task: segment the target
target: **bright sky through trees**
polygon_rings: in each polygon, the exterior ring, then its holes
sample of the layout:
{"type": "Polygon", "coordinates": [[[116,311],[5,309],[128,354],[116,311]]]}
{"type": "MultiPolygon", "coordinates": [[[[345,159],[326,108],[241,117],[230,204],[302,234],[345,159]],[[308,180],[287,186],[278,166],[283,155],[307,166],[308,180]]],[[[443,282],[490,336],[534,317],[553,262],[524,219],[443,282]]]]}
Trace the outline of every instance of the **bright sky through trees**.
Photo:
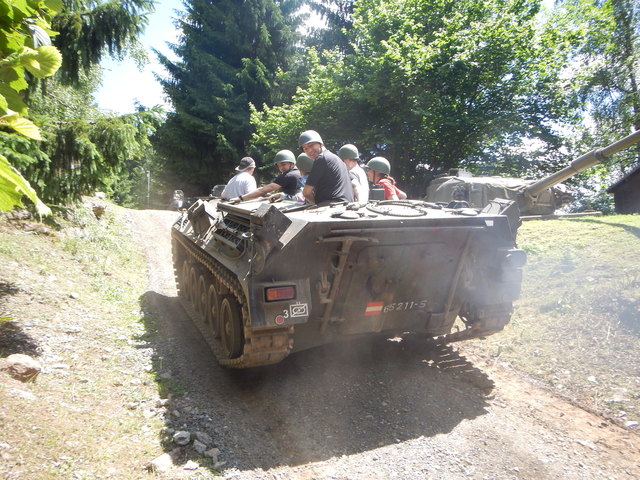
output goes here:
{"type": "Polygon", "coordinates": [[[119,114],[131,113],[134,109],[134,102],[137,101],[147,107],[152,107],[158,104],[164,104],[162,88],[154,77],[154,72],[163,75],[163,71],[151,49],[155,48],[171,58],[173,54],[167,46],[167,42],[176,43],[179,31],[174,26],[175,11],[183,8],[181,0],[156,0],[156,10],[149,18],[149,24],[141,41],[149,56],[150,63],[140,72],[132,59],[127,59],[121,62],[109,59],[102,63],[104,70],[102,87],[97,91],[96,100],[100,108],[113,111],[119,114]]]}

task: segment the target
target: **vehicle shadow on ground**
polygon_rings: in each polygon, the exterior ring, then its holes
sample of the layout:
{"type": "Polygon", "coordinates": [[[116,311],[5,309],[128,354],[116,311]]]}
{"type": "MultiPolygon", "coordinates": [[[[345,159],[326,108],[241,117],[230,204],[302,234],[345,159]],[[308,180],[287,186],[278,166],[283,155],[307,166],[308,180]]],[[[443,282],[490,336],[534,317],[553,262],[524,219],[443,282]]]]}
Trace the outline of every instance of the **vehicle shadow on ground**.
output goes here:
{"type": "Polygon", "coordinates": [[[13,354],[24,354],[34,357],[40,355],[40,348],[36,340],[23,330],[21,326],[11,318],[3,315],[3,306],[5,298],[17,294],[20,290],[15,284],[2,281],[0,281],[0,357],[4,357],[13,354]]]}
{"type": "MultiPolygon", "coordinates": [[[[334,456],[349,455],[408,440],[450,432],[462,421],[486,414],[487,396],[495,387],[489,377],[450,347],[428,347],[417,339],[398,342],[379,337],[337,343],[293,354],[281,363],[267,367],[234,371],[219,367],[205,342],[182,309],[178,298],[147,291],[141,299],[144,311],[156,320],[149,322],[148,330],[153,330],[154,363],[160,376],[170,370],[171,377],[181,386],[170,407],[181,412],[179,417],[167,416],[166,423],[171,429],[204,430],[212,437],[226,468],[246,470],[288,465],[292,466],[325,460],[334,456]]],[[[183,450],[182,461],[195,457],[191,451],[183,450]]]]}

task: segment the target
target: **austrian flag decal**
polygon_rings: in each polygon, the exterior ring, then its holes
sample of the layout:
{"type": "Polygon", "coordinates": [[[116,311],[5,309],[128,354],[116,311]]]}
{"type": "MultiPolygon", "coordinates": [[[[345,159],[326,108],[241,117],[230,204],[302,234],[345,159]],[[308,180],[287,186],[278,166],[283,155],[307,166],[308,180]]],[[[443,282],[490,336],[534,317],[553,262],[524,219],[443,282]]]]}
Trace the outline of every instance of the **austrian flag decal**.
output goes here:
{"type": "Polygon", "coordinates": [[[384,302],[369,302],[366,307],[365,312],[365,316],[367,316],[380,315],[382,312],[384,304],[384,302]]]}

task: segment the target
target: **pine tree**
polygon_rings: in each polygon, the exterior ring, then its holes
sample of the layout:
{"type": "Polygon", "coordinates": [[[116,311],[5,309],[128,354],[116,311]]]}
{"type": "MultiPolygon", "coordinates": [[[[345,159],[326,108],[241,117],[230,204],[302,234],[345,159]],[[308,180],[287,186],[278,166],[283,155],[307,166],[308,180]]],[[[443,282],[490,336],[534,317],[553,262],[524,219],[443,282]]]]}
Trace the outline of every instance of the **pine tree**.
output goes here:
{"type": "Polygon", "coordinates": [[[156,146],[177,172],[182,171],[182,178],[194,188],[193,193],[208,193],[212,185],[226,181],[233,166],[245,153],[251,134],[249,119],[249,105],[271,105],[277,96],[279,72],[287,72],[296,37],[295,28],[300,18],[293,14],[299,5],[299,1],[249,0],[189,0],[185,2],[187,11],[179,23],[182,33],[181,41],[172,48],[180,59],[174,62],[156,51],[158,57],[168,73],[168,78],[160,79],[165,92],[172,101],[175,112],[169,115],[166,123],[158,132],[156,146]]]}
{"type": "Polygon", "coordinates": [[[54,44],[63,54],[63,62],[60,72],[62,79],[68,83],[78,83],[80,70],[88,73],[91,67],[99,64],[105,53],[114,56],[122,56],[126,50],[136,44],[138,38],[143,32],[148,22],[147,15],[153,11],[153,0],[63,0],[64,7],[61,13],[57,14],[52,21],[52,29],[58,33],[54,39],[54,44]]]}

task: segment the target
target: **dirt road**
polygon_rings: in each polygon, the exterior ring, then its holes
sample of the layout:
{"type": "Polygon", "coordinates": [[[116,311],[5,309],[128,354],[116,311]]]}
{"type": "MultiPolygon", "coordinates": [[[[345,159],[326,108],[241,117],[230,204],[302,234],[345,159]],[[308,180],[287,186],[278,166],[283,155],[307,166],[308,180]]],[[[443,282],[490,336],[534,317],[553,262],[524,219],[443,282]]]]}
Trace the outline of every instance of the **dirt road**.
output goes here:
{"type": "Polygon", "coordinates": [[[212,436],[225,464],[222,468],[224,478],[253,479],[427,479],[634,479],[640,475],[640,438],[560,399],[483,360],[465,358],[464,345],[432,351],[422,345],[373,340],[333,345],[296,354],[274,366],[248,371],[230,371],[220,368],[178,301],[173,279],[168,228],[177,216],[175,212],[141,211],[131,212],[139,242],[148,245],[149,280],[145,309],[158,320],[160,338],[155,347],[155,355],[185,393],[175,401],[181,416],[166,419],[171,428],[205,432],[212,436]]]}

